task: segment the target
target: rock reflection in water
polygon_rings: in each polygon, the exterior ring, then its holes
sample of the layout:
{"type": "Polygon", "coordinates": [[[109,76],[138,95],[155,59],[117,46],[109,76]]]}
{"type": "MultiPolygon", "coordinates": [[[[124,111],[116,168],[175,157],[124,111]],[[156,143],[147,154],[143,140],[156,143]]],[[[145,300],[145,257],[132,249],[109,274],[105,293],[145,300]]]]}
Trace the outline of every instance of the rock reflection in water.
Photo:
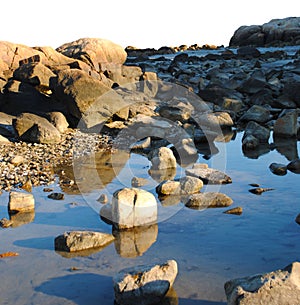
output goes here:
{"type": "Polygon", "coordinates": [[[267,154],[271,151],[271,149],[269,144],[260,144],[259,146],[254,149],[246,149],[243,147],[242,149],[244,156],[249,158],[250,159],[257,159],[261,156],[267,154]]]}
{"type": "Polygon", "coordinates": [[[33,222],[35,218],[35,212],[33,211],[29,212],[28,212],[10,213],[9,215],[12,222],[12,227],[17,227],[33,222]]]}
{"type": "Polygon", "coordinates": [[[130,156],[130,153],[120,150],[105,150],[76,159],[73,166],[65,169],[65,173],[64,178],[67,174],[69,179],[74,180],[77,187],[70,188],[63,184],[61,186],[64,192],[69,193],[71,189],[74,193],[87,193],[92,191],[96,189],[103,189],[116,178],[121,171],[124,167],[130,156]]]}
{"type": "Polygon", "coordinates": [[[154,225],[138,227],[128,230],[121,231],[113,230],[113,234],[115,238],[115,247],[117,252],[121,257],[128,258],[132,258],[143,255],[156,241],[158,233],[158,224],[152,224],[154,225]]]}
{"type": "Polygon", "coordinates": [[[297,139],[295,138],[287,138],[277,137],[273,136],[273,138],[276,149],[279,153],[287,158],[287,160],[291,161],[297,159],[298,157],[297,143],[297,139]]]}
{"type": "Polygon", "coordinates": [[[172,180],[175,178],[176,174],[176,168],[169,168],[167,169],[158,170],[150,169],[148,172],[152,179],[159,183],[166,180],[172,180]]]}

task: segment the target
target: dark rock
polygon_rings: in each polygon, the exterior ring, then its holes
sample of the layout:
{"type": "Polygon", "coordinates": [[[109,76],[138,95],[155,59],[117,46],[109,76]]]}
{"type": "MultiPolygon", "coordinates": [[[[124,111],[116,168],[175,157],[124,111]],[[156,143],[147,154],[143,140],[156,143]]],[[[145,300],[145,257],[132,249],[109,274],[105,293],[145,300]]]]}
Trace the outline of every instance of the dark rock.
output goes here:
{"type": "Polygon", "coordinates": [[[271,163],[269,167],[272,173],[277,175],[282,176],[287,174],[287,166],[283,164],[275,163],[271,163]]]}
{"type": "Polygon", "coordinates": [[[287,165],[287,169],[295,173],[300,173],[300,159],[296,159],[292,161],[287,165]]]}
{"type": "Polygon", "coordinates": [[[50,194],[47,196],[47,197],[54,200],[62,200],[64,199],[64,195],[63,193],[59,193],[55,192],[50,194]]]}

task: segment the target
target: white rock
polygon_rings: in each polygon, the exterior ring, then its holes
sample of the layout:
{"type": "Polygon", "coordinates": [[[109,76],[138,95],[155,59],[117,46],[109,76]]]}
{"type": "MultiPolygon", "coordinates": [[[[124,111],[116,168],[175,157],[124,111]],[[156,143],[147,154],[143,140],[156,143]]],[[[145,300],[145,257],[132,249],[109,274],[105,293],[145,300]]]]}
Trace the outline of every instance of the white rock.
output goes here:
{"type": "Polygon", "coordinates": [[[34,198],[32,194],[19,192],[12,191],[11,193],[10,191],[9,197],[8,210],[11,212],[26,212],[34,210],[35,204],[34,198]]]}

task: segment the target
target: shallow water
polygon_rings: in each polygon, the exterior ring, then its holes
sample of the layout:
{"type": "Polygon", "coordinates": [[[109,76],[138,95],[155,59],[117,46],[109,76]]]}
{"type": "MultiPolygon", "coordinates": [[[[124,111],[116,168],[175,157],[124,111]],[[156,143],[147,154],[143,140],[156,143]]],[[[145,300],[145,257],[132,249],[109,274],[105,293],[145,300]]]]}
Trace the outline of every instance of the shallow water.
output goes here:
{"type": "MultiPolygon", "coordinates": [[[[78,192],[64,189],[65,199],[61,201],[49,200],[41,187],[35,188],[33,192],[36,202],[35,214],[27,218],[34,221],[16,227],[0,230],[0,253],[8,251],[19,252],[19,257],[0,259],[1,282],[0,287],[0,304],[28,305],[46,304],[113,305],[112,278],[121,268],[143,264],[164,262],[169,259],[174,259],[178,262],[179,273],[174,286],[173,296],[167,304],[196,305],[226,305],[226,299],[223,286],[227,280],[282,268],[294,261],[300,260],[300,226],[294,221],[299,212],[300,176],[289,171],[286,176],[277,176],[271,173],[268,166],[273,162],[288,164],[290,158],[298,155],[299,143],[294,140],[286,147],[270,150],[262,150],[260,156],[245,156],[241,148],[242,133],[238,133],[234,139],[227,143],[216,143],[219,152],[206,161],[200,153],[198,162],[206,163],[215,168],[225,169],[226,173],[232,178],[233,183],[228,185],[204,187],[204,191],[215,189],[228,195],[234,200],[232,207],[241,206],[244,213],[240,216],[223,214],[224,209],[208,209],[200,211],[186,208],[180,203],[171,206],[172,200],[159,206],[159,224],[131,233],[120,234],[116,241],[105,248],[78,256],[54,252],[54,238],[68,230],[92,230],[111,233],[111,227],[100,219],[99,210],[102,205],[96,200],[102,192],[107,192],[109,196],[116,189],[129,185],[133,176],[148,178],[150,183],[144,188],[154,192],[155,180],[148,175],[149,161],[141,155],[131,154],[129,159],[118,157],[126,166],[114,167],[115,175],[106,166],[106,171],[95,185],[91,183],[93,173],[86,170],[91,167],[87,161],[78,169],[77,177],[84,173],[91,180],[81,180],[81,185],[89,186],[81,196],[78,192]],[[251,182],[275,189],[258,196],[249,192],[251,182]]],[[[0,218],[8,216],[7,211],[8,193],[3,193],[0,198],[0,218]]],[[[53,186],[54,191],[62,191],[58,183],[53,186]]],[[[177,176],[183,173],[178,166],[177,176]]],[[[97,165],[101,168],[101,160],[97,165]]]]}

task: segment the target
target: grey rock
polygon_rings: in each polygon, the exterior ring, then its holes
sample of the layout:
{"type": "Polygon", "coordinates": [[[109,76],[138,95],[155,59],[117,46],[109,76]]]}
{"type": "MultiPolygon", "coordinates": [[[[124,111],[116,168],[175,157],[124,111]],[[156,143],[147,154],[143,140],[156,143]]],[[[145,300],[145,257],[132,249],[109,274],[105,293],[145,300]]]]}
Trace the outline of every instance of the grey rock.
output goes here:
{"type": "Polygon", "coordinates": [[[55,250],[58,251],[74,252],[79,251],[95,248],[103,247],[107,245],[113,241],[114,237],[110,234],[103,233],[99,232],[85,231],[74,231],[70,232],[66,232],[62,235],[57,236],[55,239],[55,250]]]}
{"type": "Polygon", "coordinates": [[[225,184],[232,183],[232,181],[230,177],[224,173],[218,170],[210,168],[206,168],[196,167],[198,168],[188,169],[186,171],[186,175],[188,176],[192,176],[198,178],[202,180],[204,184],[225,184]]]}
{"type": "Polygon", "coordinates": [[[248,122],[250,121],[254,121],[258,123],[265,123],[271,119],[270,113],[269,110],[263,107],[257,105],[253,105],[250,109],[248,109],[246,113],[244,113],[240,119],[240,121],[244,121],[248,122]]]}
{"type": "Polygon", "coordinates": [[[267,128],[253,121],[249,121],[251,122],[248,122],[247,126],[246,126],[242,141],[247,137],[251,135],[258,139],[259,143],[268,143],[268,142],[270,135],[270,130],[267,128]]]}
{"type": "Polygon", "coordinates": [[[212,192],[208,192],[206,193],[200,193],[191,195],[188,200],[186,204],[187,207],[195,209],[212,208],[221,208],[230,206],[233,202],[231,198],[226,195],[222,193],[212,192]]]}
{"type": "Polygon", "coordinates": [[[285,267],[285,268],[267,273],[241,278],[231,280],[225,283],[225,291],[227,298],[227,305],[258,305],[262,304],[267,305],[294,305],[300,303],[300,281],[299,283],[300,266],[300,262],[295,262],[285,267]]]}
{"type": "Polygon", "coordinates": [[[144,305],[159,304],[163,299],[173,284],[177,275],[177,264],[175,260],[170,260],[163,264],[152,266],[139,266],[122,270],[113,278],[115,297],[116,304],[127,305],[137,304],[144,305]]]}
{"type": "Polygon", "coordinates": [[[297,135],[297,121],[298,115],[296,111],[286,113],[284,116],[278,118],[275,123],[274,126],[274,136],[292,137],[297,135]]]}

